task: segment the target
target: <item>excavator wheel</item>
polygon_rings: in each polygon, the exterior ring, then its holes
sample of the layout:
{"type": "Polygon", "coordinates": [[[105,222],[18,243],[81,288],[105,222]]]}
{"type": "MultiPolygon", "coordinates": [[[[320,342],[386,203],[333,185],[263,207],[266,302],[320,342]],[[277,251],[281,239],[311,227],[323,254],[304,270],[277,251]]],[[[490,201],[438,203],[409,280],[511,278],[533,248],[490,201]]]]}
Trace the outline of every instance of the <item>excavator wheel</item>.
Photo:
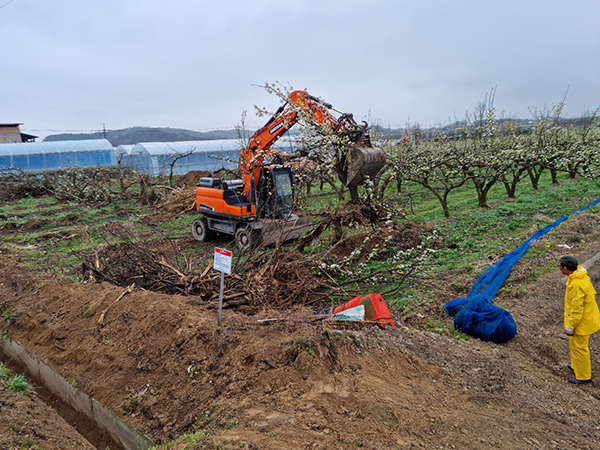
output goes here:
{"type": "Polygon", "coordinates": [[[235,237],[235,241],[237,248],[243,251],[249,250],[258,246],[260,242],[260,231],[255,231],[249,226],[241,226],[236,230],[235,237]]]}
{"type": "Polygon", "coordinates": [[[207,219],[203,217],[201,217],[194,220],[192,224],[192,233],[195,239],[201,242],[206,242],[211,240],[214,236],[214,232],[209,229],[207,219]]]}

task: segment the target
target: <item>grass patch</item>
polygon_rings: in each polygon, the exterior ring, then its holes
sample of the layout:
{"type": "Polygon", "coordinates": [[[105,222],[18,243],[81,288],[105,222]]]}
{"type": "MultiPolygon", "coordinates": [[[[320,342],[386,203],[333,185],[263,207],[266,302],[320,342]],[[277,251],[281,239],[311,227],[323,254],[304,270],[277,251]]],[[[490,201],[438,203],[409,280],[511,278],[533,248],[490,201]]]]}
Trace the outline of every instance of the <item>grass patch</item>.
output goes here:
{"type": "Polygon", "coordinates": [[[23,374],[19,374],[14,377],[8,384],[8,389],[13,392],[24,395],[28,395],[29,391],[32,387],[28,382],[23,374]]]}
{"type": "Polygon", "coordinates": [[[201,430],[193,433],[189,433],[185,434],[176,440],[157,446],[151,448],[151,450],[170,450],[176,447],[182,449],[190,450],[213,449],[217,450],[229,448],[229,446],[225,447],[212,435],[205,430],[201,430]]]}
{"type": "Polygon", "coordinates": [[[12,372],[2,363],[0,363],[0,380],[5,381],[12,377],[12,372]]]}
{"type": "Polygon", "coordinates": [[[31,384],[27,380],[23,374],[14,375],[3,363],[0,363],[0,384],[7,389],[12,392],[18,394],[27,396],[32,388],[31,384]]]}
{"type": "MultiPolygon", "coordinates": [[[[444,218],[440,207],[424,209],[419,205],[414,206],[414,214],[407,214],[407,220],[434,223],[436,227],[446,238],[447,247],[437,251],[434,257],[436,264],[436,271],[452,270],[478,261],[495,259],[513,250],[536,231],[563,216],[576,211],[595,200],[599,185],[598,181],[587,179],[573,180],[566,177],[558,187],[551,184],[550,174],[546,173],[540,181],[540,191],[533,191],[525,180],[520,184],[521,189],[516,200],[508,199],[502,186],[494,186],[488,197],[490,208],[481,208],[477,207],[474,189],[466,187],[462,191],[450,194],[451,217],[444,218]]],[[[537,254],[546,252],[558,244],[552,241],[545,241],[545,248],[532,248],[526,254],[526,258],[534,258],[537,254]]],[[[410,185],[407,189],[426,195],[423,189],[416,185],[410,185]]],[[[593,213],[599,211],[596,205],[588,210],[593,213]]],[[[408,195],[404,192],[399,198],[408,195]]]]}

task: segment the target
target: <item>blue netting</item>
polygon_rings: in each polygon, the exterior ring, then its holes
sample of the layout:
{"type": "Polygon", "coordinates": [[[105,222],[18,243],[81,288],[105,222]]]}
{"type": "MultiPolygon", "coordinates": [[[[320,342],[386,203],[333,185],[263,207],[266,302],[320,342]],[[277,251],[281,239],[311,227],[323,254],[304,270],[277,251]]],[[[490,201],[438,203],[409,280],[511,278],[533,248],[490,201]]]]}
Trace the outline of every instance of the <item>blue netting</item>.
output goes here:
{"type": "Polygon", "coordinates": [[[509,312],[497,306],[492,304],[494,297],[505,281],[512,269],[533,243],[539,240],[548,232],[573,215],[583,211],[600,202],[600,198],[583,208],[559,219],[534,233],[533,236],[482,273],[475,282],[465,298],[456,298],[444,304],[445,311],[451,315],[455,315],[454,326],[466,333],[484,340],[500,343],[506,343],[515,336],[517,329],[516,324],[509,312]]]}

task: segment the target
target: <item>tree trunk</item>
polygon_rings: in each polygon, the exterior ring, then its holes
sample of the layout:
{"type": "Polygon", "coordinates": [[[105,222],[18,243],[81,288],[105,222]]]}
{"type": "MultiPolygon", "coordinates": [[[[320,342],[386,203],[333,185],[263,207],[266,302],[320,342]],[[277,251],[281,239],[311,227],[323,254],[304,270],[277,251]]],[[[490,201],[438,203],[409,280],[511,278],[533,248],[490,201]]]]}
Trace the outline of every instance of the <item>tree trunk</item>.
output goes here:
{"type": "Polygon", "coordinates": [[[516,189],[517,183],[515,182],[511,182],[503,181],[507,194],[508,198],[513,199],[515,198],[516,189]]]}
{"type": "Polygon", "coordinates": [[[487,193],[489,189],[490,188],[486,189],[484,185],[480,182],[473,180],[473,182],[475,186],[478,199],[478,206],[481,207],[487,208],[488,207],[487,202],[487,193]]]}
{"type": "Polygon", "coordinates": [[[557,176],[557,170],[555,169],[551,169],[550,172],[551,172],[551,176],[553,185],[558,185],[559,183],[557,176]]]}
{"type": "Polygon", "coordinates": [[[449,191],[445,191],[443,195],[441,195],[436,192],[431,187],[427,186],[424,186],[426,187],[432,192],[439,201],[441,206],[442,206],[443,212],[445,217],[450,217],[447,198],[448,197],[449,191]]]}
{"type": "Polygon", "coordinates": [[[539,172],[534,169],[536,168],[531,168],[527,170],[527,171],[531,181],[533,189],[536,191],[540,190],[539,189],[539,180],[544,169],[540,169],[539,172]]]}
{"type": "Polygon", "coordinates": [[[357,204],[360,203],[360,198],[358,192],[358,187],[356,186],[349,186],[348,189],[350,193],[351,201],[351,203],[357,204]]]}
{"type": "Polygon", "coordinates": [[[382,182],[381,188],[379,192],[379,197],[380,199],[384,198],[386,188],[396,175],[395,173],[391,174],[382,182]]]}
{"type": "Polygon", "coordinates": [[[447,218],[451,217],[450,216],[448,205],[446,201],[442,202],[441,203],[443,209],[444,215],[447,218]]]}
{"type": "Polygon", "coordinates": [[[483,192],[480,194],[478,194],[478,207],[484,208],[488,208],[489,207],[487,204],[487,192],[483,192]]]}

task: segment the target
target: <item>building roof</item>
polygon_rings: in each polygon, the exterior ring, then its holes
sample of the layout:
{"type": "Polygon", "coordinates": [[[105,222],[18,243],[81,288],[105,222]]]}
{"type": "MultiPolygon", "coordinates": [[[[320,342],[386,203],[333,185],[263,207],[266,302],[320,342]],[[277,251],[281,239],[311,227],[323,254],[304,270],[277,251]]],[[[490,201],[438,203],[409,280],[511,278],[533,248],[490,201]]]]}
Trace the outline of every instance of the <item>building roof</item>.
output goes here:
{"type": "Polygon", "coordinates": [[[35,140],[39,136],[36,136],[20,132],[19,126],[23,123],[8,123],[6,124],[0,123],[0,134],[11,134],[20,135],[21,141],[24,142],[30,142],[35,140]]]}

